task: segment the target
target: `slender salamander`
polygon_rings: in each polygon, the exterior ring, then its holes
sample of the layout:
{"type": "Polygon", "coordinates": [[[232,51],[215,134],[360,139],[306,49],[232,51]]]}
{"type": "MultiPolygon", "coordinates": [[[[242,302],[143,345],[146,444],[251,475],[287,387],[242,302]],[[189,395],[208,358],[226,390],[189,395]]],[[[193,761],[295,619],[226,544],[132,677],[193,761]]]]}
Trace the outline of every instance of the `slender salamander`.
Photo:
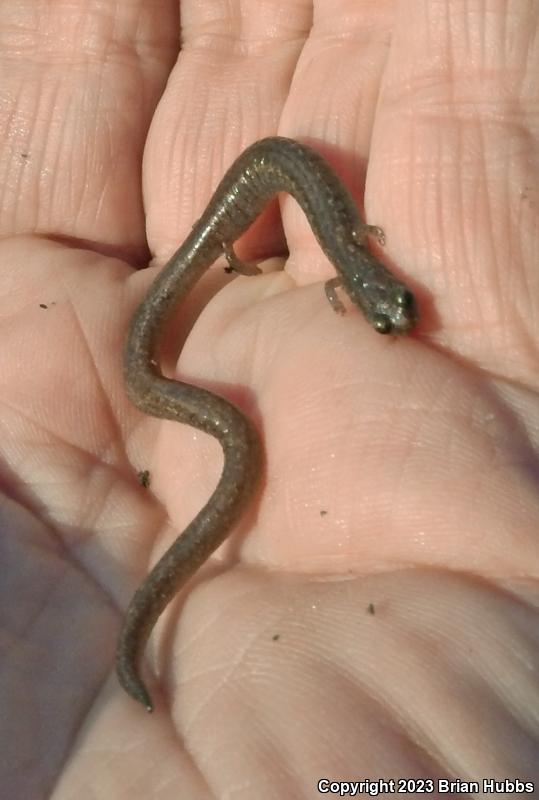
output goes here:
{"type": "Polygon", "coordinates": [[[117,675],[123,688],[151,712],[154,706],[139,673],[143,652],[154,624],[171,599],[223,541],[252,498],[261,470],[261,445],[255,427],[233,404],[206,390],[164,377],[160,368],[160,348],[168,320],[194,284],[219,256],[225,253],[230,269],[249,275],[259,270],[241,262],[235,255],[231,244],[243,234],[277,192],[288,191],[301,206],[321,247],[339,274],[326,283],[326,294],[336,312],[345,311],[335,292],[340,284],[371,325],[380,333],[405,333],[414,328],[418,315],[413,293],[384,267],[365,247],[366,236],[373,235],[383,244],[383,231],[362,222],[350,194],[326,162],[310,148],[287,138],[271,137],[256,142],[244,151],[224,175],[201,218],[158,276],[132,318],[124,351],[124,374],[128,396],[134,405],[147,414],[188,424],[218,438],[224,452],[224,466],[218,485],[207,503],[146,577],[129,604],[117,647],[117,675]]]}

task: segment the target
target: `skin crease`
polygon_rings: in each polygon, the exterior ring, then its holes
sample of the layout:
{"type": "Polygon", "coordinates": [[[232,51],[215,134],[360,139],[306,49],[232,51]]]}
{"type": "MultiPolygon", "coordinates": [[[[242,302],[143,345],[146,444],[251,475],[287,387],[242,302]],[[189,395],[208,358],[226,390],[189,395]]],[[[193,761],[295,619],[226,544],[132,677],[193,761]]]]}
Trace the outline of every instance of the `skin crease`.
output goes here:
{"type": "MultiPolygon", "coordinates": [[[[255,2],[242,4],[241,17],[227,18],[230,6],[182,3],[183,51],[177,63],[177,4],[113,6],[13,4],[2,16],[1,261],[2,607],[2,792],[10,798],[53,797],[249,797],[311,797],[318,777],[479,776],[538,778],[537,598],[539,506],[537,487],[538,224],[533,182],[538,146],[532,117],[538,60],[534,4],[428,2],[318,4],[313,28],[311,5],[274,3],[269,20],[255,2]],[[119,359],[128,321],[158,271],[188,232],[226,168],[250,141],[277,133],[317,145],[361,201],[366,170],[365,217],[385,229],[384,261],[416,291],[423,315],[418,335],[397,341],[376,335],[353,308],[341,319],[329,309],[321,284],[333,274],[293,199],[281,199],[288,258],[284,273],[263,262],[264,276],[229,280],[219,265],[202,280],[165,344],[166,373],[227,396],[263,430],[267,462],[262,493],[250,517],[159,621],[146,656],[148,673],[156,678],[156,714],[148,716],[119,689],[114,674],[114,648],[121,621],[134,588],[212,493],[222,465],[219,444],[181,424],[159,422],[134,411],[125,397],[119,359]],[[150,469],[151,492],[137,484],[136,471],[150,469]],[[134,271],[147,263],[145,236],[156,262],[149,270],[134,271]]],[[[284,251],[269,219],[243,238],[237,252],[248,261],[284,251]]]]}

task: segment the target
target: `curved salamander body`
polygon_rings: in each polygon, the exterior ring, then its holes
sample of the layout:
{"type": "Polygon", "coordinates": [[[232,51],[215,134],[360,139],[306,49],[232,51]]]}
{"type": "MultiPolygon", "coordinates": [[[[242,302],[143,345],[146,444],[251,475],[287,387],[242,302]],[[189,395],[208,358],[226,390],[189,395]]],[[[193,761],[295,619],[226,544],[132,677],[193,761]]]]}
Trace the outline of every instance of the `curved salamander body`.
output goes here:
{"type": "Polygon", "coordinates": [[[260,140],[245,150],[223,177],[208,206],[188,236],[159,274],[131,321],[124,353],[124,373],[128,396],[140,410],[154,416],[186,423],[217,437],[224,451],[224,468],[215,491],[209,501],[151,571],[131,600],[119,638],[117,653],[117,674],[124,689],[151,712],[153,705],[139,672],[143,649],[157,619],[174,595],[225,539],[253,496],[261,469],[261,444],[252,423],[231,403],[203,389],[164,377],[159,367],[161,342],[169,318],[195,283],[219,256],[225,252],[231,266],[239,271],[253,272],[235,258],[231,244],[245,231],[277,192],[288,191],[301,205],[322,248],[339,275],[325,285],[329,300],[337,311],[344,310],[334,291],[340,284],[373,327],[381,333],[406,333],[412,329],[418,317],[414,296],[365,248],[365,236],[374,235],[383,241],[381,229],[363,224],[349,193],[326,162],[311,149],[287,138],[273,137],[260,140]]]}

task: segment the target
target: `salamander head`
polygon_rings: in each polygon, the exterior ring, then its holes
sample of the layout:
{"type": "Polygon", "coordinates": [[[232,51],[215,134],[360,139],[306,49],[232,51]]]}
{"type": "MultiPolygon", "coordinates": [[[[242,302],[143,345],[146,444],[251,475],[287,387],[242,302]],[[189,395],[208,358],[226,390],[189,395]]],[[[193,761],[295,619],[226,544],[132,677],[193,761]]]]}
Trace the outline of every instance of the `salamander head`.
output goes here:
{"type": "Polygon", "coordinates": [[[352,242],[347,248],[342,258],[335,262],[341,284],[353,303],[359,307],[372,327],[379,333],[397,335],[409,333],[417,323],[419,315],[415,298],[410,289],[393,275],[369,250],[352,242]]]}
{"type": "Polygon", "coordinates": [[[371,297],[366,306],[362,300],[361,305],[367,319],[374,329],[381,334],[405,334],[410,332],[415,326],[418,320],[418,310],[414,296],[408,288],[398,282],[393,285],[386,287],[377,298],[371,297]]]}

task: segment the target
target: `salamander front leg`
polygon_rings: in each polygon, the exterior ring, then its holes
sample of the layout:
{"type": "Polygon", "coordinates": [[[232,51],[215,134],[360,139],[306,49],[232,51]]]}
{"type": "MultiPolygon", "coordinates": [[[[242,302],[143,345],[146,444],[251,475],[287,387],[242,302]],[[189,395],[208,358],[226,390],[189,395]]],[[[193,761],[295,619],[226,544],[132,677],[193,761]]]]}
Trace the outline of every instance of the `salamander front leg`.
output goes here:
{"type": "Polygon", "coordinates": [[[346,310],[344,305],[339,298],[336,291],[338,287],[342,286],[342,282],[339,277],[335,277],[325,282],[324,287],[326,296],[330,304],[335,312],[341,315],[345,315],[346,310]]]}

